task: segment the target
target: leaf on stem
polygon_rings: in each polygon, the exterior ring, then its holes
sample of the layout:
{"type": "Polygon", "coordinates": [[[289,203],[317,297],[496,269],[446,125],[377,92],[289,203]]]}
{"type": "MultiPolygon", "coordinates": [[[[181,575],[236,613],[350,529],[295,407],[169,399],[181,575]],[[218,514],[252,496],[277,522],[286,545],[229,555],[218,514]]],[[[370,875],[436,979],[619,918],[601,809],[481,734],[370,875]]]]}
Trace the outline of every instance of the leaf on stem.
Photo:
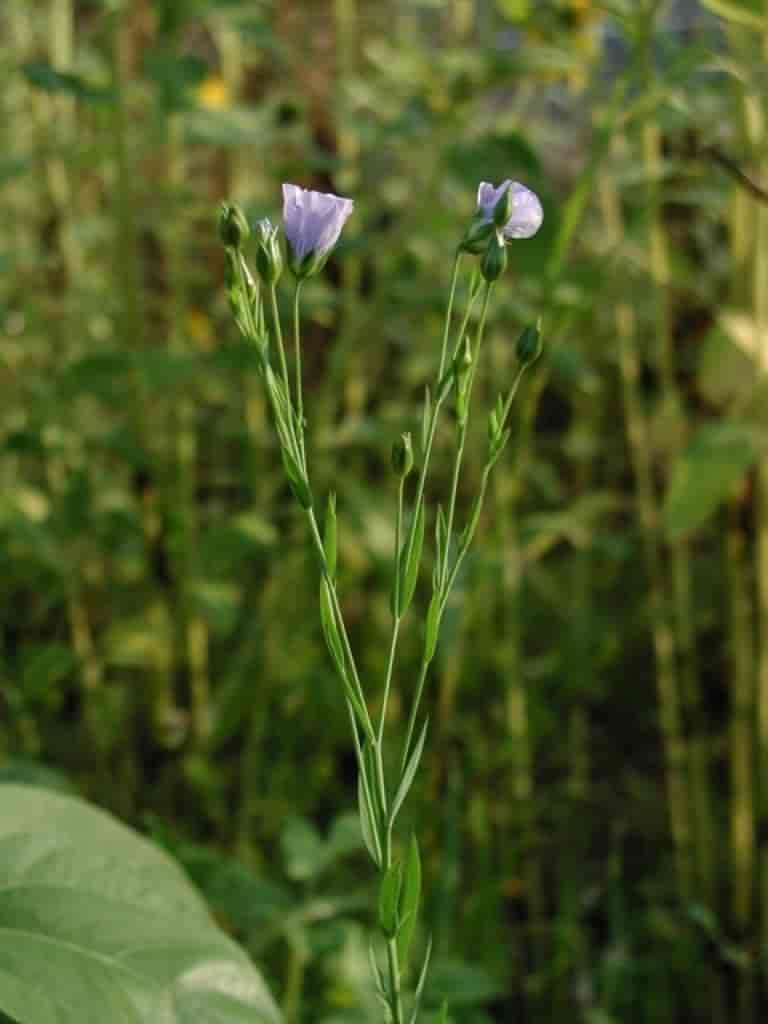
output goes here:
{"type": "Polygon", "coordinates": [[[373,936],[370,937],[368,950],[369,960],[372,975],[374,978],[377,994],[379,998],[383,1003],[386,1008],[389,1004],[383,977],[378,962],[376,958],[373,940],[373,936]]]}
{"type": "Polygon", "coordinates": [[[400,897],[403,871],[401,862],[397,861],[391,865],[381,878],[378,905],[378,920],[381,930],[388,939],[396,938],[400,921],[400,897]]]}
{"type": "Polygon", "coordinates": [[[425,394],[424,407],[422,417],[421,444],[422,458],[426,452],[430,432],[432,413],[432,408],[431,393],[429,387],[426,387],[425,394]]]}
{"type": "Polygon", "coordinates": [[[335,492],[331,492],[328,496],[324,525],[324,547],[327,569],[328,573],[332,579],[335,578],[337,562],[337,531],[336,498],[335,492]]]}
{"type": "Polygon", "coordinates": [[[442,612],[442,594],[436,589],[432,596],[428,610],[425,629],[424,661],[427,663],[431,662],[435,652],[439,634],[442,612]]]}
{"type": "Polygon", "coordinates": [[[424,537],[425,520],[424,501],[419,506],[410,534],[402,550],[399,569],[400,575],[398,616],[402,617],[407,610],[413,597],[417,583],[424,537]]]}
{"type": "Polygon", "coordinates": [[[397,940],[399,957],[402,964],[406,964],[413,935],[419,907],[421,894],[421,863],[417,839],[412,834],[405,865],[399,907],[399,916],[400,920],[397,940]]]}
{"type": "Polygon", "coordinates": [[[487,465],[489,469],[493,467],[502,453],[511,435],[511,428],[505,428],[502,433],[491,441],[489,447],[489,455],[487,465]]]}
{"type": "Polygon", "coordinates": [[[290,488],[295,498],[303,508],[308,509],[312,507],[313,502],[307,479],[299,464],[287,447],[283,446],[282,451],[283,462],[290,488]]]}
{"type": "Polygon", "coordinates": [[[442,569],[447,557],[449,540],[446,516],[442,505],[438,505],[435,529],[436,555],[436,563],[438,568],[442,569]]]}
{"type": "Polygon", "coordinates": [[[432,945],[431,935],[428,941],[424,959],[418,980],[414,996],[414,1002],[409,1024],[417,1024],[418,1014],[420,1009],[422,997],[426,981],[427,973],[431,955],[432,945]]]}
{"type": "Polygon", "coordinates": [[[406,763],[402,776],[393,800],[390,815],[390,825],[393,824],[400,809],[406,798],[411,786],[423,752],[429,720],[426,716],[422,729],[406,763]]]}
{"type": "Polygon", "coordinates": [[[322,628],[327,646],[341,675],[346,677],[346,667],[342,644],[334,614],[332,598],[328,581],[323,577],[320,586],[320,612],[322,628]]]}
{"type": "Polygon", "coordinates": [[[336,619],[330,585],[327,579],[323,578],[320,585],[320,614],[321,624],[326,644],[337,669],[344,688],[345,696],[365,734],[369,733],[369,724],[366,712],[355,689],[350,683],[344,650],[336,619]]]}
{"type": "Polygon", "coordinates": [[[458,546],[460,554],[466,549],[471,541],[479,520],[484,495],[481,488],[480,493],[475,497],[469,519],[460,536],[458,546]]]}
{"type": "Polygon", "coordinates": [[[377,867],[381,867],[381,852],[377,836],[376,823],[368,786],[362,770],[358,773],[358,805],[360,822],[363,839],[367,850],[372,860],[377,867]]]}

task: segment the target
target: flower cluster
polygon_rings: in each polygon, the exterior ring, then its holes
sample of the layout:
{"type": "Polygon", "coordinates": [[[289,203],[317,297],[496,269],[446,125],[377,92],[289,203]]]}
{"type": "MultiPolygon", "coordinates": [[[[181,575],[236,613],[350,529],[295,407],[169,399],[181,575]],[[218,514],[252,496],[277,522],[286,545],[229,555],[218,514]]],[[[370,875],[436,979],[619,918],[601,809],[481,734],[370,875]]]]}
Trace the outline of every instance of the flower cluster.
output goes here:
{"type": "MultiPolygon", "coordinates": [[[[531,238],[539,229],[543,220],[542,205],[537,195],[521,183],[507,179],[497,187],[488,182],[480,182],[477,195],[477,209],[459,248],[469,254],[482,255],[481,270],[486,281],[495,280],[506,267],[505,247],[509,240],[531,238]]],[[[288,264],[297,279],[301,280],[319,271],[338,242],[343,227],[354,210],[353,200],[328,193],[323,193],[286,183],[283,187],[283,225],[288,248],[288,264]]],[[[277,230],[266,217],[257,226],[257,269],[266,286],[274,286],[282,271],[283,264],[277,237],[277,230]]],[[[220,221],[221,236],[226,246],[236,249],[248,236],[248,224],[238,207],[225,204],[220,221]]]]}

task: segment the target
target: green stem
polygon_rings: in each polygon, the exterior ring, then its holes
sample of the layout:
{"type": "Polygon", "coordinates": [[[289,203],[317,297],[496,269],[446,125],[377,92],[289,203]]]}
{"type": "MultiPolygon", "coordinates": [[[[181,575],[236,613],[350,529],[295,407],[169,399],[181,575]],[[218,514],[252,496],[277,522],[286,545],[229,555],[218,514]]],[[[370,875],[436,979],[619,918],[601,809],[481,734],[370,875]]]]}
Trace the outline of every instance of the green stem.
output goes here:
{"type": "Polygon", "coordinates": [[[399,607],[400,585],[399,558],[401,541],[404,489],[405,480],[401,477],[399,482],[397,503],[394,556],[394,600],[393,623],[389,654],[386,672],[378,734],[378,746],[382,746],[384,729],[399,632],[401,617],[397,611],[399,607]]]}
{"type": "Polygon", "coordinates": [[[299,439],[299,446],[302,458],[303,467],[306,473],[306,459],[304,433],[303,400],[302,366],[300,336],[300,298],[302,283],[302,279],[297,279],[294,290],[293,319],[296,401],[299,439]]]}
{"type": "Polygon", "coordinates": [[[270,303],[272,315],[274,332],[279,356],[281,372],[286,392],[286,399],[290,404],[291,398],[291,393],[287,363],[277,302],[275,285],[273,283],[269,288],[270,296],[270,303]]]}
{"type": "Polygon", "coordinates": [[[461,251],[457,250],[453,261],[448,303],[446,313],[442,342],[440,362],[438,372],[438,381],[442,378],[445,368],[448,342],[450,331],[450,326],[461,259],[461,251]]]}
{"type": "MultiPolygon", "coordinates": [[[[429,665],[431,660],[423,655],[420,667],[415,696],[411,706],[403,751],[401,757],[401,771],[407,762],[410,752],[418,712],[422,697],[429,665]]],[[[485,289],[482,310],[478,329],[477,346],[468,386],[467,403],[467,421],[469,412],[474,375],[482,345],[489,301],[493,285],[489,284],[485,289]]],[[[442,602],[443,608],[455,580],[459,567],[475,529],[470,533],[462,550],[457,555],[456,563],[445,586],[441,586],[442,602]]],[[[486,466],[483,472],[480,502],[481,504],[484,497],[490,467],[486,466]]],[[[458,467],[454,466],[454,480],[458,480],[458,467]]],[[[457,452],[456,464],[460,462],[460,453],[457,452]]],[[[450,542],[450,532],[448,532],[446,544],[450,542]]]]}
{"type": "MultiPolygon", "coordinates": [[[[437,392],[432,409],[425,448],[418,482],[413,514],[412,524],[416,524],[423,500],[426,481],[440,408],[445,398],[437,392]]],[[[439,367],[437,377],[438,387],[443,378],[447,359],[448,343],[460,263],[462,252],[457,250],[453,264],[449,297],[446,311],[439,367]]],[[[412,526],[409,535],[405,563],[409,562],[415,540],[415,530],[412,526]]],[[[468,309],[464,322],[466,324],[469,313],[468,309]]]]}
{"type": "Polygon", "coordinates": [[[369,742],[375,747],[376,741],[374,729],[369,717],[364,693],[346,628],[336,589],[335,583],[328,569],[323,542],[313,508],[309,507],[306,512],[310,526],[310,532],[317,555],[319,559],[323,576],[328,586],[334,614],[338,625],[346,659],[350,667],[356,695],[365,714],[364,725],[369,742]]]}
{"type": "MultiPolygon", "coordinates": [[[[489,283],[485,288],[479,328],[477,349],[473,357],[468,386],[467,406],[463,419],[459,424],[459,433],[456,454],[454,463],[446,533],[446,550],[444,560],[440,570],[441,574],[441,588],[444,584],[447,573],[448,556],[452,534],[461,468],[465,447],[469,417],[469,403],[474,377],[478,363],[488,305],[493,285],[489,283]]],[[[463,332],[463,328],[458,339],[460,345],[463,332]]]]}

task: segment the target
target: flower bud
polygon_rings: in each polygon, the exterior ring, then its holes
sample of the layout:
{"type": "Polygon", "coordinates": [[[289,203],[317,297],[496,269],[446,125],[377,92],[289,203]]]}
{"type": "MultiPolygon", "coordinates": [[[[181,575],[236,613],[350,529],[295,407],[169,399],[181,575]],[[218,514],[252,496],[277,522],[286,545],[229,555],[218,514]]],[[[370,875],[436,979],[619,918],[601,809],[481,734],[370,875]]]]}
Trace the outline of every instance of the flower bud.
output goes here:
{"type": "Polygon", "coordinates": [[[248,222],[242,210],[238,205],[224,202],[221,206],[218,225],[220,237],[224,245],[230,248],[239,249],[248,238],[250,233],[248,222]]]}
{"type": "Polygon", "coordinates": [[[453,370],[457,418],[461,424],[466,420],[468,408],[468,389],[472,364],[473,360],[469,336],[465,334],[463,342],[454,360],[453,370]]]}
{"type": "Polygon", "coordinates": [[[476,214],[470,223],[460,246],[460,250],[476,255],[478,255],[483,252],[490,238],[494,231],[494,225],[481,215],[476,214]]]}
{"type": "Polygon", "coordinates": [[[507,265],[507,257],[504,240],[495,230],[481,259],[481,273],[487,283],[491,283],[497,280],[505,270],[507,265]]]}
{"type": "Polygon", "coordinates": [[[537,359],[542,350],[542,341],[538,325],[530,325],[523,330],[516,343],[516,355],[519,362],[523,365],[528,365],[537,359]]]}
{"type": "Polygon", "coordinates": [[[280,277],[283,267],[283,260],[277,236],[277,228],[273,226],[267,217],[257,223],[256,234],[257,243],[256,258],[256,268],[260,278],[267,287],[272,287],[280,277]]]}
{"type": "Polygon", "coordinates": [[[403,480],[409,475],[413,468],[414,460],[411,436],[410,433],[404,433],[394,444],[392,449],[391,460],[392,467],[395,473],[403,480]]]}

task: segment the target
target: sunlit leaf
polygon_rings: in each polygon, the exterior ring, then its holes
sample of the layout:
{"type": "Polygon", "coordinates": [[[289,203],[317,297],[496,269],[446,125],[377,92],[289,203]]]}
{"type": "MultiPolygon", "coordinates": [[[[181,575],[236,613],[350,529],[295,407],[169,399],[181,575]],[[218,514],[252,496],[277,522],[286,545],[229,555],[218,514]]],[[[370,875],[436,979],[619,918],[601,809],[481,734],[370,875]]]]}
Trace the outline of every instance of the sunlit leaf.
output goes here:
{"type": "Polygon", "coordinates": [[[261,978],[244,953],[214,925],[200,897],[166,854],[103,812],[79,800],[34,787],[0,785],[0,886],[4,894],[0,906],[0,1009],[22,1024],[81,1024],[86,1020],[125,1024],[192,1024],[201,1020],[223,1024],[278,1024],[280,1015],[261,978]]]}

